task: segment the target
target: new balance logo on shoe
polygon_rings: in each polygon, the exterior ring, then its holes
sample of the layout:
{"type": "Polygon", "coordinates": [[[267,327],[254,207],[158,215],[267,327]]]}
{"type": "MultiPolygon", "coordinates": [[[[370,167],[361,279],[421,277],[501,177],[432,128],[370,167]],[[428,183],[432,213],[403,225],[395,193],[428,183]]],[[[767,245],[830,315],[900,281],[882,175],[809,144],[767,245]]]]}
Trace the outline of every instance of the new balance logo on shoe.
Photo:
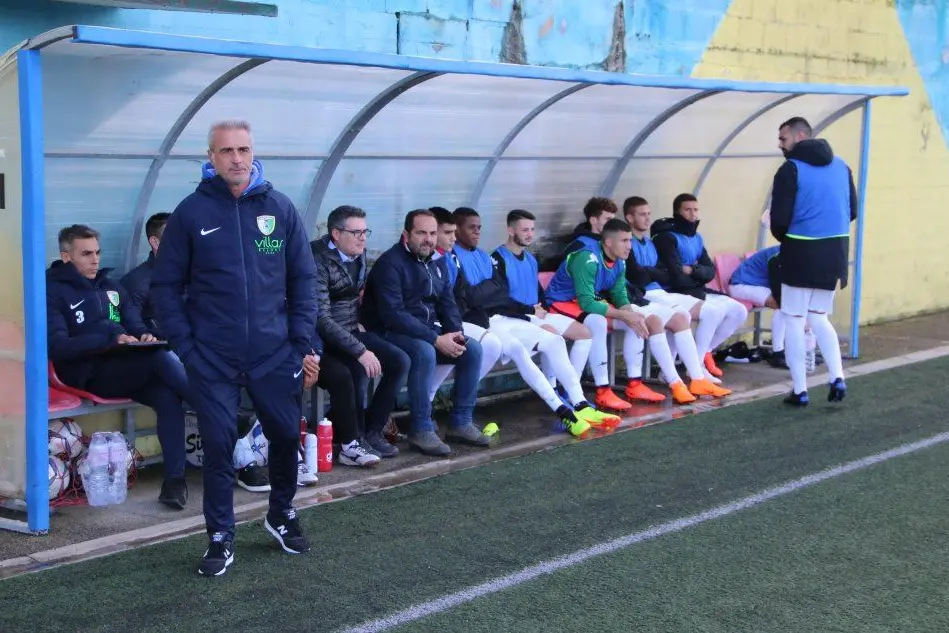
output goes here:
{"type": "Polygon", "coordinates": [[[279,532],[281,536],[286,536],[288,532],[287,528],[285,526],[281,525],[277,527],[277,531],[279,532]]]}
{"type": "Polygon", "coordinates": [[[208,235],[220,229],[222,227],[217,227],[212,229],[208,230],[202,228],[200,231],[200,235],[204,236],[208,235]]]}

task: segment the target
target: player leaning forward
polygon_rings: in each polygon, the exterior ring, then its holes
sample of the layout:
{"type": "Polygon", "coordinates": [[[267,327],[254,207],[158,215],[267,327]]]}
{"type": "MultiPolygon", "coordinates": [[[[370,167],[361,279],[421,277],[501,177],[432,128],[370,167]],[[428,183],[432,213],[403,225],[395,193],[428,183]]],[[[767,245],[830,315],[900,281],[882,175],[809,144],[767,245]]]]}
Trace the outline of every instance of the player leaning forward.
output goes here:
{"type": "Polygon", "coordinates": [[[844,161],[835,156],[827,140],[811,138],[813,130],[805,119],[796,116],[779,127],[779,147],[787,159],[774,176],[770,221],[771,232],[781,244],[780,255],[782,264],[781,311],[786,317],[786,361],[792,375],[793,390],[784,401],[791,406],[808,405],[805,364],[805,319],[815,334],[830,375],[829,401],[841,401],[846,393],[838,336],[827,316],[832,313],[836,286],[847,287],[850,224],[857,216],[857,198],[851,171],[844,161]]]}

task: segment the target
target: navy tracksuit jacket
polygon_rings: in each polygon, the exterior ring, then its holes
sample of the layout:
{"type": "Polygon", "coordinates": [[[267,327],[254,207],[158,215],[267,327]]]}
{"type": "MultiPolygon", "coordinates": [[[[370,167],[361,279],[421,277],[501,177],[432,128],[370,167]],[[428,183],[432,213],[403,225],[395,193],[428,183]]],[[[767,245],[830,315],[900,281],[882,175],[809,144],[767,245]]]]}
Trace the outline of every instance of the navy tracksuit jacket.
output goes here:
{"type": "Polygon", "coordinates": [[[247,387],[270,444],[271,512],[289,510],[296,487],[302,386],[302,357],[312,351],[322,353],[322,343],[316,332],[316,268],[304,227],[292,202],[263,179],[262,166],[255,160],[248,189],[237,199],[208,163],[196,191],[183,200],[168,220],[156,259],[151,288],[157,321],[187,368],[195,398],[204,451],[205,514],[208,532],[234,533],[233,500],[234,472],[230,462],[237,439],[236,417],[239,388],[247,387]]]}

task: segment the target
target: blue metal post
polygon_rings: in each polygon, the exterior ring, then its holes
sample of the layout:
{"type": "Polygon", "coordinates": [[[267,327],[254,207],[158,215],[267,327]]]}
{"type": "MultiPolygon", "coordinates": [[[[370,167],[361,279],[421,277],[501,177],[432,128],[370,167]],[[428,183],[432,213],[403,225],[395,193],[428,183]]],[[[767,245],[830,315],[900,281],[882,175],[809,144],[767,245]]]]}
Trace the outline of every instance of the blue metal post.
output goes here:
{"type": "Polygon", "coordinates": [[[871,104],[868,98],[864,104],[862,114],[862,132],[858,190],[858,207],[856,223],[856,236],[854,274],[852,294],[851,328],[850,339],[850,354],[852,358],[858,358],[859,352],[859,321],[861,302],[863,247],[868,169],[869,165],[871,104]]]}
{"type": "Polygon", "coordinates": [[[47,412],[48,408],[46,330],[44,219],[45,215],[43,101],[42,71],[40,52],[36,50],[22,50],[17,53],[21,147],[22,209],[21,214],[25,336],[26,341],[25,360],[26,497],[28,528],[35,533],[46,533],[49,529],[47,412]]]}

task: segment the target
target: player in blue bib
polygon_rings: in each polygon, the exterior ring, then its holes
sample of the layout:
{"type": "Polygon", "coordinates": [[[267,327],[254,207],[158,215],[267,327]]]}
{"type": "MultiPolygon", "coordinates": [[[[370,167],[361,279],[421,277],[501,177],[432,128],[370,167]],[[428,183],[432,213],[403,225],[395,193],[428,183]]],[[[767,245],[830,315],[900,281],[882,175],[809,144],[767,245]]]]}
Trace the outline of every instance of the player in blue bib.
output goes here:
{"type": "Polygon", "coordinates": [[[843,160],[835,156],[826,140],[812,138],[813,130],[805,119],[796,116],[779,126],[779,146],[787,159],[774,176],[769,224],[772,234],[781,244],[781,310],[786,316],[786,358],[793,380],[793,390],[785,402],[794,406],[807,405],[804,334],[805,324],[813,330],[830,374],[828,400],[835,402],[843,401],[846,391],[838,336],[828,317],[833,311],[836,286],[847,287],[850,225],[857,216],[858,201],[851,171],[843,160]]]}

